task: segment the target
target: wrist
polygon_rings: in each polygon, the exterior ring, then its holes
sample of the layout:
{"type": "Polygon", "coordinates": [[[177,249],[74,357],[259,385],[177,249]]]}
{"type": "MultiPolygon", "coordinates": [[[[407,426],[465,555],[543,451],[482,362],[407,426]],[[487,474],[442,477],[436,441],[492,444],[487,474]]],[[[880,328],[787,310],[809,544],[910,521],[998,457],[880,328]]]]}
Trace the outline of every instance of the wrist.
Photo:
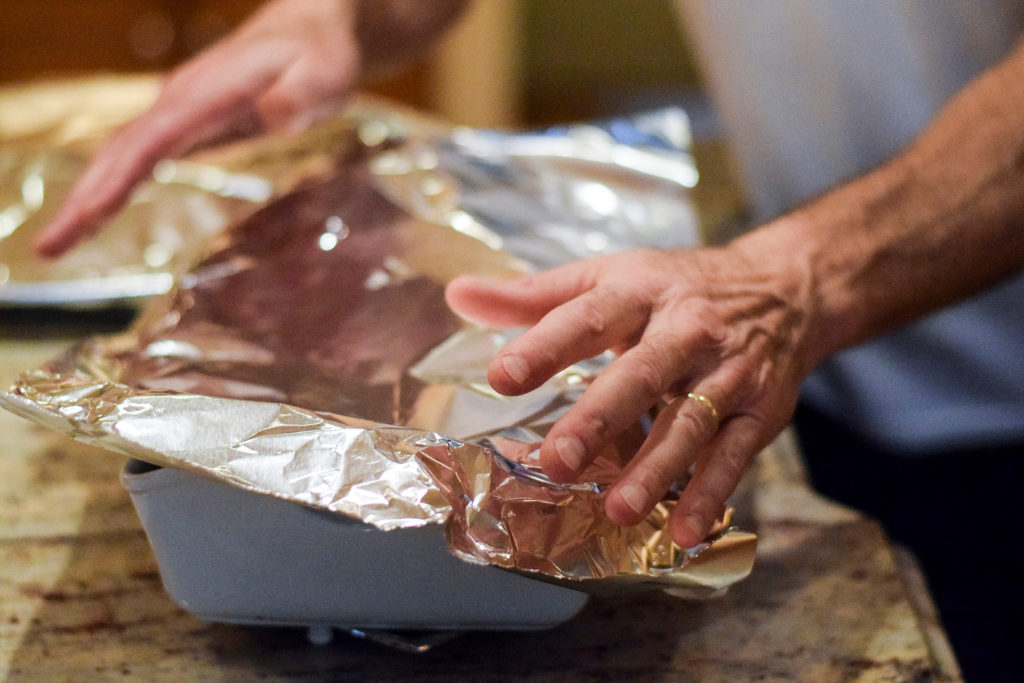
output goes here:
{"type": "Polygon", "coordinates": [[[772,282],[772,289],[790,310],[794,311],[799,322],[793,344],[796,358],[803,373],[809,373],[828,356],[847,346],[854,333],[854,316],[849,305],[851,301],[839,284],[841,278],[834,262],[829,258],[828,245],[820,243],[820,237],[809,217],[800,211],[779,218],[736,239],[729,247],[739,251],[761,279],[772,282]]]}

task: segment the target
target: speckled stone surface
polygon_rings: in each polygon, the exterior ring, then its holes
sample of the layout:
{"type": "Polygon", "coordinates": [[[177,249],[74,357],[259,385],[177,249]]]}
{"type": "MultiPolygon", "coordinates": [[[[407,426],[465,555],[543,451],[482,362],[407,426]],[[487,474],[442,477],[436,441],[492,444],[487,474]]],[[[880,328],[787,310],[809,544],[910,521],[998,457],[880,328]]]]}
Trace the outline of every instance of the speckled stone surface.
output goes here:
{"type": "MultiPolygon", "coordinates": [[[[592,601],[576,619],[547,632],[467,633],[422,655],[408,654],[339,633],[327,646],[310,645],[303,630],[204,624],[174,604],[162,589],[156,564],[128,498],[116,479],[124,458],[74,443],[0,410],[0,678],[12,681],[181,680],[606,681],[930,681],[958,680],[956,668],[913,563],[892,548],[874,523],[814,496],[804,484],[798,459],[782,447],[762,455],[736,498],[740,524],[760,534],[758,562],[751,577],[717,600],[687,603],[660,593],[592,601]]],[[[0,381],[8,385],[19,370],[31,368],[57,353],[69,341],[31,324],[20,333],[0,335],[0,381]]]]}

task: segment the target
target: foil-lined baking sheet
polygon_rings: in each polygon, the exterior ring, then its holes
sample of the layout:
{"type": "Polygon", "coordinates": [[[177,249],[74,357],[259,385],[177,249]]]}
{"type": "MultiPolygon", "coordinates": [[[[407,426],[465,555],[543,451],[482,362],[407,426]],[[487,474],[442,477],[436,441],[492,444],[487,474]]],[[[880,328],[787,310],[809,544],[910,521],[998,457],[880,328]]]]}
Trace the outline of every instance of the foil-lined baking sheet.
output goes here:
{"type": "Polygon", "coordinates": [[[308,136],[300,153],[288,156],[290,142],[272,138],[233,148],[234,172],[258,176],[259,159],[292,174],[292,190],[274,189],[275,199],[205,242],[203,256],[177,279],[169,294],[152,301],[128,333],[84,342],[43,368],[26,373],[0,400],[7,408],[69,435],[158,465],[188,468],[246,489],[351,516],[384,530],[443,523],[451,551],[466,561],[499,566],[585,587],[647,582],[691,595],[714,592],[744,577],[753,566],[754,536],[722,525],[697,548],[681,549],[670,543],[666,524],[674,502],[667,498],[637,527],[617,527],[603,513],[603,496],[644,437],[641,424],[619,439],[573,484],[556,484],[546,479],[535,459],[545,433],[611,359],[607,355],[575,364],[524,397],[499,396],[486,385],[486,365],[514,332],[475,329],[453,315],[443,302],[444,285],[458,274],[505,276],[635,246],[674,247],[697,242],[697,224],[687,189],[696,182],[684,114],[672,109],[601,125],[572,126],[528,135],[450,128],[365,100],[308,136]]]}
{"type": "Polygon", "coordinates": [[[0,306],[86,307],[128,303],[168,291],[172,284],[174,271],[183,269],[190,249],[195,258],[194,244],[226,226],[246,205],[267,199],[267,182],[252,177],[247,188],[228,187],[228,182],[217,188],[198,182],[201,173],[228,175],[223,169],[194,165],[188,173],[169,173],[171,166],[162,166],[163,177],[143,185],[107,232],[55,262],[35,257],[30,242],[52,216],[99,140],[145,108],[155,94],[157,81],[149,78],[120,79],[96,79],[25,86],[0,90],[0,306]]]}
{"type": "Polygon", "coordinates": [[[58,260],[39,259],[31,248],[32,239],[50,222],[74,181],[102,140],[143,111],[157,94],[159,78],[146,76],[102,77],[37,83],[0,89],[0,307],[53,307],[77,309],[140,304],[171,289],[174,279],[196,261],[206,240],[308,177],[330,167],[330,150],[339,137],[337,119],[292,139],[265,138],[258,144],[236,144],[159,163],[149,178],[139,186],[126,205],[97,236],[80,244],[58,260]]]}

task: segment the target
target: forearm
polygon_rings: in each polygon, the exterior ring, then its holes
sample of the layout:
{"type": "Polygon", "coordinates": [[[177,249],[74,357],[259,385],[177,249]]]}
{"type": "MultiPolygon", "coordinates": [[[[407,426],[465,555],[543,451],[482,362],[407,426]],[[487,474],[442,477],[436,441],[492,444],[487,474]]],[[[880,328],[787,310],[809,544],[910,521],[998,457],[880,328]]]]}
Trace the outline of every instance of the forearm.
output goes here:
{"type": "Polygon", "coordinates": [[[754,254],[769,268],[784,270],[796,296],[807,298],[808,334],[805,353],[811,366],[833,352],[883,333],[919,316],[983,290],[1024,267],[1024,86],[1024,46],[1019,47],[998,65],[978,78],[953,99],[905,152],[877,170],[738,240],[735,245],[754,254]]]}

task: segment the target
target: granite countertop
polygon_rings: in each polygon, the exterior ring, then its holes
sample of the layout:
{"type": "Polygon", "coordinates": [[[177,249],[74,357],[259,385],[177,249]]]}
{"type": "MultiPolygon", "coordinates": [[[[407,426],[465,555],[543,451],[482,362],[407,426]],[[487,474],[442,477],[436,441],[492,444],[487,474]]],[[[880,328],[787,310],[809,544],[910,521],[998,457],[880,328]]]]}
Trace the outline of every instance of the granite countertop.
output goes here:
{"type": "MultiPolygon", "coordinates": [[[[546,632],[466,633],[423,654],[411,654],[339,633],[328,645],[312,645],[301,629],[261,628],[203,623],[173,603],[162,588],[156,562],[127,495],[117,480],[125,458],[74,442],[0,410],[0,678],[11,681],[140,679],[149,681],[212,680],[533,680],[612,681],[635,680],[730,681],[742,680],[883,681],[960,680],[955,662],[913,560],[890,544],[875,523],[815,496],[807,487],[798,455],[786,440],[761,455],[736,498],[740,524],[759,534],[758,560],[752,575],[719,599],[690,603],[659,593],[593,600],[576,619],[546,632]]],[[[7,386],[19,371],[37,366],[90,329],[72,328],[23,316],[12,322],[0,322],[0,380],[7,386]]]]}

